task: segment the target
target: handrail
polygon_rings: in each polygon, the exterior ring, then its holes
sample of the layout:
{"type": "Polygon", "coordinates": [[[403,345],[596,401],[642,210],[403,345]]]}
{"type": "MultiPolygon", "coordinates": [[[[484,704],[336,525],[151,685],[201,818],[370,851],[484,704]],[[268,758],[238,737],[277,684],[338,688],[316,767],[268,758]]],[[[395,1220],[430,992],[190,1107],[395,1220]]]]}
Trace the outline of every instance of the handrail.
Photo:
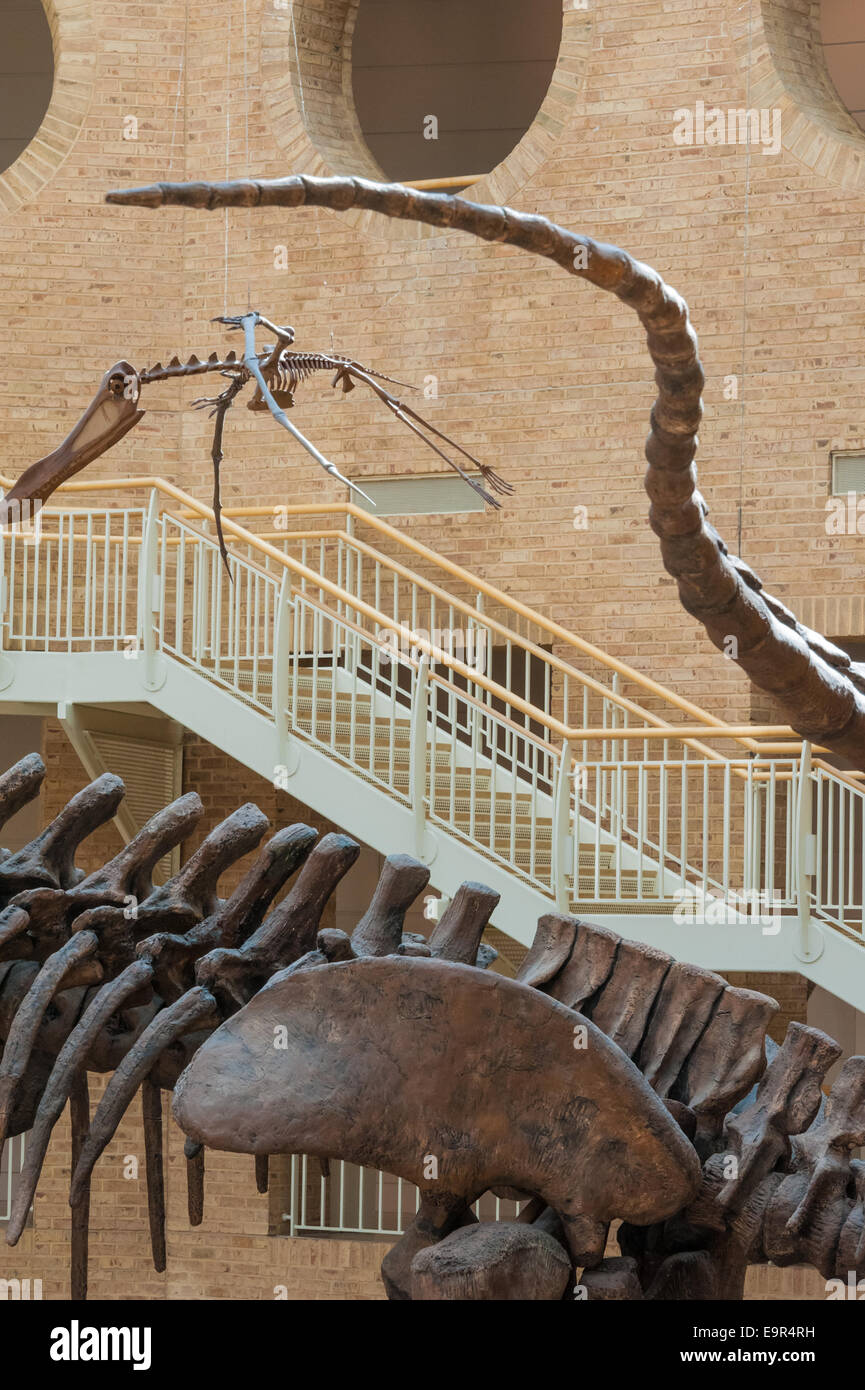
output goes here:
{"type": "MultiPolygon", "coordinates": [[[[435,662],[440,661],[483,688],[505,703],[514,705],[531,718],[569,742],[644,741],[648,740],[689,742],[695,733],[708,738],[738,738],[739,730],[735,727],[719,729],[687,726],[664,728],[632,726],[624,727],[569,728],[475,671],[420,637],[411,642],[435,662]]],[[[290,588],[291,599],[297,598],[329,620],[335,621],[373,646],[389,651],[388,646],[344,615],[338,615],[301,588],[290,588]]],[[[500,711],[493,711],[496,721],[522,739],[532,742],[547,752],[551,748],[526,727],[516,723],[500,711]]],[[[489,717],[491,710],[467,690],[459,689],[456,698],[489,717]]],[[[727,763],[734,769],[753,766],[754,759],[718,757],[715,761],[727,763]]],[[[791,732],[786,726],[755,726],[760,736],[776,734],[785,735],[791,732]]],[[[398,658],[391,658],[416,671],[421,665],[409,655],[401,654],[398,658]]],[[[428,680],[454,692],[431,668],[428,680]]],[[[410,630],[394,623],[391,629],[414,637],[410,630]]],[[[269,572],[245,560],[265,578],[269,572]]]]}
{"type": "MultiPolygon", "coordinates": [[[[330,529],[291,531],[255,532],[260,539],[274,541],[290,538],[295,541],[314,540],[338,540],[403,578],[422,587],[425,592],[475,622],[481,615],[484,626],[518,644],[522,649],[543,659],[546,664],[568,676],[574,676],[585,687],[629,713],[655,721],[656,736],[660,737],[669,730],[685,729],[695,750],[711,756],[713,752],[691,738],[698,731],[703,738],[715,733],[720,737],[728,736],[751,746],[754,739],[772,737],[793,739],[786,743],[753,743],[753,751],[761,755],[787,755],[800,753],[803,740],[789,725],[737,726],[712,724],[701,731],[692,726],[669,726],[657,715],[609,688],[511,629],[486,613],[480,614],[471,605],[349,532],[330,529]]],[[[271,514],[272,508],[232,508],[227,510],[233,516],[248,516],[254,514],[271,514]]],[[[613,736],[626,738],[644,731],[632,726],[613,736]]],[[[819,745],[811,745],[815,751],[830,751],[819,745]]],[[[310,506],[308,510],[317,512],[324,509],[310,506]]]]}
{"type": "Polygon", "coordinates": [[[432,191],[443,190],[454,187],[466,187],[482,180],[487,175],[483,174],[474,174],[465,176],[454,176],[435,178],[430,178],[411,181],[402,181],[406,187],[410,187],[420,191],[432,191]]]}
{"type": "MultiPolygon", "coordinates": [[[[460,702],[475,709],[485,717],[492,717],[498,725],[526,742],[530,742],[541,751],[550,752],[551,745],[543,741],[528,727],[518,724],[500,711],[492,711],[467,690],[460,689],[456,694],[460,702]]],[[[389,651],[385,645],[344,615],[337,615],[301,589],[291,589],[291,595],[302,600],[305,605],[349,631],[361,637],[371,645],[389,651]]],[[[416,661],[410,655],[400,654],[398,661],[418,674],[426,660],[428,669],[425,682],[437,685],[454,695],[454,687],[447,684],[432,668],[428,660],[429,652],[439,650],[428,646],[421,661],[416,661]]],[[[511,697],[503,687],[494,687],[503,694],[497,698],[511,697]]],[[[536,722],[540,722],[544,712],[538,711],[536,722]]],[[[550,731],[559,733],[564,727],[560,725],[550,731]]]]}
{"type": "MultiPolygon", "coordinates": [[[[260,539],[273,540],[285,539],[287,534],[298,540],[308,539],[339,538],[350,548],[371,558],[402,578],[420,586],[428,594],[475,622],[481,618],[485,627],[514,642],[523,650],[542,659],[544,663],[568,677],[572,677],[586,688],[626,712],[654,722],[659,731],[676,727],[667,725],[663,719],[569,664],[485,613],[481,615],[469,604],[346,531],[314,531],[309,532],[275,533],[255,533],[260,539]]],[[[716,756],[713,751],[694,741],[693,746],[696,751],[710,757],[716,756]]],[[[393,621],[385,616],[383,623],[393,629],[393,621]]],[[[248,514],[238,511],[239,515],[248,514]]]]}
{"type": "MultiPolygon", "coordinates": [[[[403,637],[437,663],[442,664],[504,703],[511,706],[564,739],[572,741],[670,739],[689,740],[696,732],[700,737],[740,740],[744,731],[754,729],[757,735],[767,737],[795,737],[795,731],[788,726],[763,725],[753,726],[703,725],[693,729],[686,726],[625,726],[588,729],[570,728],[514,693],[446,652],[401,623],[396,622],[320,574],[266,543],[266,553],[276,556],[290,570],[313,582],[313,587],[323,589],[347,607],[352,608],[403,637]]],[[[304,589],[291,587],[292,597],[300,597],[331,619],[337,616],[310,596],[304,589]]],[[[382,646],[360,626],[340,617],[341,622],[369,642],[382,646]]],[[[213,545],[213,540],[182,520],[182,525],[196,537],[213,545]]],[[[229,520],[228,526],[237,536],[257,538],[229,520]]],[[[269,571],[246,559],[244,563],[266,577],[269,571]]],[[[472,700],[469,693],[460,691],[460,699],[472,700]]],[[[202,514],[210,512],[203,504],[199,504],[202,514]]],[[[530,732],[515,725],[525,737],[530,732]]],[[[611,694],[601,687],[606,698],[612,698],[611,694]]]]}
{"type": "MultiPolygon", "coordinates": [[[[435,662],[446,666],[472,683],[484,689],[491,695],[518,710],[536,723],[540,723],[561,738],[567,737],[567,728],[558,720],[444,651],[403,625],[389,620],[389,630],[398,634],[430,657],[435,662]]],[[[265,542],[260,548],[290,571],[313,583],[313,587],[327,592],[340,603],[381,625],[384,616],[379,611],[310,568],[292,559],[265,542]]],[[[256,537],[226,518],[222,527],[246,542],[255,541],[256,537]]],[[[336,617],[322,605],[316,604],[304,590],[292,588],[292,594],[301,596],[309,605],[318,607],[331,618],[336,617]]],[[[357,625],[340,618],[345,625],[352,628],[367,641],[372,641],[372,635],[357,625]]],[[[212,516],[212,512],[202,504],[200,513],[212,516]]],[[[261,567],[257,567],[262,575],[269,573],[261,567]]],[[[244,561],[254,566],[254,562],[244,561]]]]}
{"type": "MultiPolygon", "coordinates": [[[[414,538],[406,535],[372,513],[350,502],[318,504],[295,504],[278,507],[279,512],[286,516],[303,515],[345,514],[370,526],[480,592],[588,656],[656,696],[664,699],[701,722],[721,727],[725,721],[712,715],[695,704],[563,627],[482,579],[442,556],[414,538]]],[[[222,514],[232,516],[273,516],[277,509],[273,506],[225,508],[222,514]]],[[[755,745],[752,751],[760,751],[755,745]]]]}
{"type": "MultiPolygon", "coordinates": [[[[575,678],[618,707],[653,722],[653,737],[684,739],[699,737],[731,738],[757,755],[770,751],[759,745],[751,726],[731,726],[548,619],[353,503],[292,504],[279,510],[286,515],[342,514],[367,524],[494,601],[657,696],[699,720],[696,730],[667,724],[661,718],[603,685],[484,614],[482,622],[528,650],[539,654],[554,667],[575,678]]],[[[542,725],[559,738],[580,738],[580,734],[451,656],[302,563],[291,558],[262,537],[237,524],[234,517],[274,516],[274,506],[225,508],[222,514],[225,531],[381,626],[404,636],[439,663],[444,664],[542,725]]],[[[189,514],[213,522],[213,510],[159,475],[145,475],[124,479],[80,480],[64,483],[58,491],[71,492],[131,491],[145,488],[162,493],[180,505],[182,517],[189,514]]],[[[377,558],[476,620],[479,615],[468,604],[372,549],[377,558]]],[[[756,726],[758,736],[799,739],[789,726],[756,726]]],[[[633,726],[605,733],[623,739],[648,736],[646,731],[635,731],[633,726]]],[[[699,748],[700,753],[717,760],[726,760],[716,749],[699,748]]],[[[346,539],[366,548],[366,543],[345,533],[346,539]]],[[[0,487],[9,487],[11,482],[0,474],[0,487]]],[[[43,513],[61,512],[63,508],[45,507],[43,513]]],[[[586,738],[595,736],[594,731],[587,731],[586,738]]]]}
{"type": "MultiPolygon", "coordinates": [[[[481,593],[622,676],[701,721],[722,728],[725,722],[702,708],[554,622],[411,537],[404,534],[373,514],[349,502],[341,503],[295,504],[284,506],[227,507],[222,509],[222,516],[230,520],[235,516],[273,516],[277,510],[284,515],[347,515],[370,526],[481,593]]],[[[144,475],[127,479],[75,480],[62,484],[58,491],[76,492],[129,490],[157,487],[190,509],[194,514],[213,517],[212,510],[158,475],[144,475]]],[[[7,487],[12,483],[0,474],[0,486],[7,487]]]]}
{"type": "Polygon", "coordinates": [[[754,728],[759,737],[781,736],[785,737],[792,732],[788,726],[762,725],[758,726],[742,725],[718,729],[713,726],[684,726],[667,729],[653,727],[625,726],[568,729],[569,738],[574,741],[586,741],[603,738],[608,741],[637,741],[658,740],[667,741],[673,738],[698,737],[739,740],[744,730],[754,728]]]}
{"type": "MultiPolygon", "coordinates": [[[[829,775],[832,779],[840,781],[850,786],[855,790],[861,793],[865,792],[865,787],[860,779],[865,779],[865,772],[859,771],[847,771],[833,767],[822,759],[811,759],[811,771],[818,769],[829,775]]],[[[812,744],[812,753],[816,746],[812,744]]]]}

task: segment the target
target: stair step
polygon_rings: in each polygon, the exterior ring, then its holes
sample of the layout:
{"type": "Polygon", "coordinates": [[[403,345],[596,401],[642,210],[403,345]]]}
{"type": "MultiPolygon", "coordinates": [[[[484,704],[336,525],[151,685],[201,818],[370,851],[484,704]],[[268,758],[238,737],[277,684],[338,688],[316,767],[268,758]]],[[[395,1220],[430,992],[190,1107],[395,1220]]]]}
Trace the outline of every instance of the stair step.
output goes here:
{"type": "Polygon", "coordinates": [[[571,911],[576,915],[584,916],[603,913],[642,913],[648,910],[653,915],[672,916],[678,907],[678,903],[662,902],[653,902],[644,905],[641,901],[633,901],[626,899],[596,899],[589,894],[571,897],[570,903],[571,911]]]}
{"type": "MultiPolygon", "coordinates": [[[[352,725],[346,720],[340,720],[338,712],[335,727],[335,738],[333,738],[334,728],[329,711],[319,710],[315,726],[316,736],[320,738],[326,737],[337,745],[350,746],[352,739],[352,725]]],[[[378,747],[386,747],[390,738],[405,746],[410,739],[411,731],[409,720],[398,720],[394,721],[377,719],[375,723],[375,742],[378,747]]],[[[369,723],[355,725],[354,732],[354,746],[369,744],[372,731],[369,723]]],[[[299,716],[295,721],[300,730],[312,731],[313,723],[310,713],[299,716]]]]}
{"type": "MultiPolygon", "coordinates": [[[[515,822],[511,833],[511,825],[505,826],[498,820],[495,827],[495,849],[508,850],[512,842],[515,847],[521,845],[531,845],[544,846],[548,861],[550,857],[550,847],[552,840],[552,828],[550,824],[532,827],[530,823],[515,822]]],[[[474,837],[484,844],[489,844],[491,839],[489,818],[476,817],[474,823],[474,837]]],[[[468,836],[471,830],[471,820],[467,814],[464,818],[454,817],[452,823],[456,830],[468,836]]],[[[444,806],[441,811],[437,808],[435,813],[444,819],[448,807],[444,806]]]]}
{"type": "MultiPolygon", "coordinates": [[[[467,836],[471,827],[476,840],[512,861],[517,871],[549,874],[552,858],[553,821],[550,815],[537,815],[535,792],[518,790],[514,810],[511,794],[499,792],[494,796],[495,814],[491,819],[493,773],[470,768],[471,748],[459,740],[454,748],[444,741],[436,747],[431,760],[436,772],[433,793],[434,815],[452,822],[455,832],[467,836]]],[[[352,748],[357,772],[386,778],[396,792],[405,795],[410,791],[411,721],[407,707],[397,705],[393,718],[382,714],[369,684],[359,680],[355,693],[334,689],[332,672],[322,672],[315,678],[302,674],[295,679],[293,717],[299,733],[310,735],[347,757],[352,748]]],[[[597,850],[591,841],[580,843],[577,852],[577,881],[570,879],[572,900],[582,911],[589,907],[607,910],[638,898],[638,869],[622,869],[617,880],[614,865],[614,847],[606,843],[597,850]]],[[[649,865],[643,871],[641,898],[656,892],[658,870],[649,865]]],[[[270,672],[259,668],[258,685],[266,690],[270,684],[270,672]]],[[[240,670],[240,687],[252,686],[252,672],[240,670]]],[[[652,910],[673,912],[675,904],[657,904],[652,910]]]]}
{"type": "MultiPolygon", "coordinates": [[[[371,697],[366,695],[358,696],[353,700],[350,696],[338,694],[332,697],[330,691],[314,702],[311,696],[299,694],[295,702],[295,710],[312,711],[314,704],[319,711],[329,711],[333,708],[344,715],[350,713],[353,708],[357,716],[363,716],[368,720],[371,711],[372,701],[371,697]]],[[[406,717],[409,711],[405,710],[406,717]]]]}

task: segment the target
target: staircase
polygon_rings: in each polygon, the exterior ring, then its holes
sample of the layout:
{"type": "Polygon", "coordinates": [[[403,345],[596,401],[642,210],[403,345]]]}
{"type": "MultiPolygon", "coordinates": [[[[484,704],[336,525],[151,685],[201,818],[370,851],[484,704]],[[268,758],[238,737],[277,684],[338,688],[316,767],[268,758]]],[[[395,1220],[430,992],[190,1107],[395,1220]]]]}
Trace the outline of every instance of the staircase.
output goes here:
{"type": "Polygon", "coordinates": [[[464,878],[483,879],[503,895],[494,926],[528,945],[539,913],[555,910],[579,913],[692,962],[723,970],[797,970],[858,1007],[865,1008],[864,790],[857,777],[837,772],[785,727],[733,728],[352,504],[226,510],[231,579],[221,562],[210,510],[160,478],[67,483],[62,505],[43,510],[29,534],[16,528],[0,536],[0,710],[59,714],[69,729],[83,726],[94,709],[139,719],[154,712],[195,732],[380,852],[411,851],[430,864],[432,885],[448,896],[464,878]]]}

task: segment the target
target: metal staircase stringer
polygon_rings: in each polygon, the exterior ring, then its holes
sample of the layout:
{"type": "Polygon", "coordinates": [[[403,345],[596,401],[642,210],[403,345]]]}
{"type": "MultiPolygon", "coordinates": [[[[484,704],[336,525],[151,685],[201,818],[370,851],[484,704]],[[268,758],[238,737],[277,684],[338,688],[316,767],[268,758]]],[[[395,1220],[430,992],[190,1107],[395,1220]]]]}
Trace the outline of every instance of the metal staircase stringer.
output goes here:
{"type": "MultiPolygon", "coordinates": [[[[793,916],[766,934],[746,923],[678,924],[669,913],[654,913],[640,909],[584,914],[630,939],[660,947],[673,957],[720,971],[798,972],[865,1012],[865,982],[861,946],[838,931],[812,923],[824,946],[818,960],[803,960],[799,951],[799,925],[793,916]]],[[[381,854],[415,851],[418,813],[410,803],[372,783],[312,741],[292,733],[298,761],[290,785],[291,795],[381,854]]],[[[272,781],[285,746],[272,720],[175,659],[160,660],[160,685],[146,696],[153,709],[222,750],[260,776],[272,781]]],[[[16,653],[12,659],[16,674],[7,700],[20,708],[44,706],[46,690],[67,692],[66,719],[69,723],[69,693],[76,692],[78,706],[110,706],[140,703],[142,690],[136,662],[119,661],[115,654],[16,653]]],[[[431,864],[431,887],[449,897],[464,879],[484,881],[502,896],[491,924],[526,946],[532,941],[538,916],[555,909],[553,899],[504,862],[488,856],[438,822],[426,826],[426,834],[436,842],[431,864]]]]}
{"type": "MultiPolygon", "coordinates": [[[[677,924],[669,913],[624,912],[595,913],[594,920],[628,938],[659,947],[675,958],[720,971],[797,972],[813,979],[847,1002],[865,1012],[865,974],[862,970],[861,948],[838,932],[815,925],[825,946],[819,960],[804,963],[798,956],[799,926],[794,916],[766,933],[745,922],[710,925],[677,924]]],[[[416,810],[362,777],[312,743],[296,737],[297,768],[291,779],[291,794],[381,854],[415,851],[416,810]]],[[[263,777],[271,780],[279,747],[271,721],[176,662],[166,662],[166,681],[151,697],[164,712],[263,777]]],[[[528,947],[533,939],[538,916],[556,909],[553,899],[503,863],[489,857],[437,822],[425,828],[436,844],[430,865],[432,888],[449,897],[465,879],[485,882],[502,896],[491,925],[528,947]]]]}

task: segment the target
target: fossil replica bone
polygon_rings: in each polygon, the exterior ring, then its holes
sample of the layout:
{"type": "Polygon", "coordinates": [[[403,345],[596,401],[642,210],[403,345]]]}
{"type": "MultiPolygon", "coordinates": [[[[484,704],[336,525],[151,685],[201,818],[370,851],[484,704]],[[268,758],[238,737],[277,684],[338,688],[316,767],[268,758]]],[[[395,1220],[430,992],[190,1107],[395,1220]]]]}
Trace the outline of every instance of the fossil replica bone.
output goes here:
{"type": "MultiPolygon", "coordinates": [[[[299,1151],[369,1163],[418,1181],[423,1193],[419,1216],[383,1262],[385,1287],[394,1298],[563,1296],[577,1272],[589,1299],[740,1298],[749,1261],[809,1261],[824,1273],[865,1272],[865,1165],[849,1155],[865,1138],[865,1058],[849,1058],[822,1115],[819,1086],[840,1050],[825,1034],[793,1024],[765,1074],[765,1033],[775,1002],[593,925],[557,915],[544,916],[517,982],[483,975],[492,955],[479,939],[498,899],[481,885],[463,885],[429,942],[402,930],[405,910],[426,882],[426,870],[403,856],[388,862],[374,900],[352,937],[318,927],[322,908],[358,851],[346,836],[327,836],[315,850],[306,826],[279,833],[227,904],[215,898],[218,874],[262,839],[263,817],[246,807],[217,829],[167,889],[146,893],[130,925],[116,897],[125,885],[146,883],[154,833],[83,884],[73,856],[82,838],[113,813],[123,788],[104,778],[74,801],[27,851],[0,859],[0,1123],[12,1134],[34,1122],[34,1139],[7,1239],[19,1238],[53,1125],[69,1096],[73,1123],[73,1292],[85,1294],[89,1177],[137,1088],[142,1089],[151,1238],[157,1268],[165,1259],[160,1088],[176,1089],[176,1113],[192,1133],[186,1147],[191,1221],[203,1218],[203,1144],[253,1152],[261,1189],[269,1150],[299,1151]],[[476,1228],[469,1203],[486,1188],[527,1199],[518,1221],[476,1228]],[[91,1123],[86,1070],[115,1070],[91,1123]],[[266,920],[263,915],[279,886],[306,859],[294,889],[266,920]],[[420,1178],[424,1151],[442,1159],[442,1183],[420,1178]],[[252,1113],[243,1071],[252,1060],[262,1081],[252,1113]],[[610,1220],[617,1215],[622,1257],[604,1258],[610,1220]],[[275,1017],[293,1042],[280,1061],[272,1044],[275,1017]]],[[[522,246],[613,292],[635,310],[647,331],[659,389],[646,450],[652,523],[683,602],[718,645],[735,634],[742,668],[781,702],[793,727],[865,766],[865,678],[845,654],[795,621],[708,526],[693,467],[703,379],[686,305],[656,274],[619,251],[526,215],[390,185],[299,177],[267,183],[162,185],[110,195],[110,201],[142,205],[363,207],[522,246]]],[[[40,499],[132,427],[141,382],[206,371],[224,371],[231,385],[213,400],[216,492],[224,415],[247,379],[258,383],[252,402],[297,435],[284,413],[300,380],[325,366],[346,389],[362,379],[405,424],[423,423],[350,359],[289,353],[292,337],[252,312],[226,322],[245,331],[245,357],[171,363],[137,375],[122,362],[108,374],[95,404],[56,453],[24,474],[7,500],[40,499]],[[276,332],[277,345],[258,355],[253,332],[261,322],[276,332]]],[[[42,774],[31,758],[0,783],[0,803],[20,805],[42,774]]],[[[494,491],[507,487],[482,469],[494,491]]]]}
{"type": "Polygon", "coordinates": [[[175,1115],[187,1135],[212,1147],[243,1152],[308,1152],[394,1173],[421,1188],[421,1220],[447,1235],[457,1215],[498,1184],[534,1193],[562,1218],[574,1264],[596,1263],[603,1255],[609,1222],[618,1215],[638,1223],[665,1220],[690,1200],[700,1179],[696,1154],[659,1099],[619,1049],[590,1023],[585,1047],[576,1048],[574,1013],[533,990],[452,960],[388,956],[285,971],[266,986],[200,1050],[176,1088],[175,1115]],[[286,1028],[285,1048],[273,1048],[274,1026],[286,1028]],[[424,1160],[430,1155],[437,1159],[434,1179],[424,1178],[424,1160]]]}
{"type": "Polygon", "coordinates": [[[13,525],[21,518],[23,507],[43,504],[58,487],[118,442],[146,413],[137,409],[142,387],[163,380],[215,372],[228,379],[230,384],[217,396],[199,398],[191,403],[198,409],[210,407],[215,423],[211,455],[214,475],[213,504],[217,535],[223,561],[230,572],[221,521],[221,469],[225,418],[235,399],[250,381],[257,383],[247,408],[268,411],[330,475],[371,502],[366,493],[347,478],[292,423],[285,412],[294,405],[297,387],[318,371],[332,373],[332,385],[347,394],[359,384],[366,385],[396,418],[411,429],[494,509],[501,505],[493,494],[508,495],[514,490],[489,465],[483,464],[386,389],[382,383],[405,386],[343,355],[292,351],[294,328],[276,325],[255,310],[239,316],[221,316],[213,321],[244,332],[245,348],[242,358],[232,351],[222,358],[216,351],[203,361],[193,354],[185,363],[175,357],[165,366],[160,362],[140,372],[123,360],[110,368],[86,412],[58,449],[26,470],[0,503],[0,524],[13,525]],[[480,480],[468,472],[434,440],[442,441],[478,469],[480,480]],[[257,352],[254,335],[260,326],[273,333],[276,342],[257,352]]]}
{"type": "MultiPolygon", "coordinates": [[[[267,819],[252,805],[242,807],[210,832],[168,885],[152,888],[154,862],[194,830],[204,809],[192,793],[163,810],[110,862],[85,878],[73,864],[74,849],[117,799],[117,782],[102,780],[73,799],[0,884],[0,916],[6,923],[0,951],[0,1109],[6,1134],[31,1131],[6,1238],[13,1245],[21,1236],[55,1124],[68,1100],[72,1119],[72,1293],[86,1296],[90,1177],[137,1090],[141,1090],[150,1232],[155,1266],[166,1267],[161,1091],[175,1090],[175,1114],[185,1130],[189,1219],[199,1225],[204,1215],[204,1146],[255,1154],[258,1190],[266,1190],[269,1154],[299,1152],[362,1163],[415,1181],[422,1192],[418,1216],[382,1263],[384,1285],[392,1299],[570,1297],[576,1280],[588,1299],[741,1298],[748,1263],[807,1261],[828,1277],[865,1274],[865,1166],[851,1154],[865,1139],[865,1058],[850,1058],[821,1110],[821,1082],[841,1051],[827,1035],[794,1023],[766,1069],[766,1031],[776,1003],[586,921],[546,914],[515,981],[484,972],[496,955],[481,939],[499,897],[481,884],[463,884],[428,940],[405,930],[405,913],[429,882],[429,869],[405,854],[388,858],[372,901],[351,934],[321,926],[321,912],[360,850],[350,838],[295,825],[273,834],[227,901],[216,896],[221,873],[260,845],[267,819]],[[487,1190],[522,1202],[517,1221],[476,1224],[470,1204],[487,1190]],[[114,1072],[91,1119],[87,1072],[114,1072]],[[623,1255],[605,1255],[614,1218],[623,1255]],[[269,905],[295,872],[293,886],[275,909],[269,905]],[[275,1026],[284,1029],[287,1047],[273,1048],[275,1026]]],[[[32,756],[0,778],[0,822],[38,792],[45,768],[32,756]]]]}
{"type": "Polygon", "coordinates": [[[568,272],[610,292],[635,311],[646,332],[658,390],[645,451],[648,462],[645,484],[651,501],[650,521],[660,540],[664,566],[676,580],[682,605],[702,624],[713,643],[724,651],[735,637],[736,660],[757,687],[776,698],[796,733],[829,747],[865,770],[865,671],[825,638],[800,624],[785,606],[766,592],[755,573],[729,550],[707,519],[707,508],[697,488],[695,459],[704,378],[686,302],[651,269],[618,248],[566,230],[537,215],[527,215],[509,208],[475,204],[462,198],[349,177],[325,178],[297,175],[278,180],[166,183],[108,193],[110,203],[152,208],[171,204],[191,208],[320,206],[342,211],[356,208],[469,233],[486,241],[510,244],[552,260],[568,272]]]}

